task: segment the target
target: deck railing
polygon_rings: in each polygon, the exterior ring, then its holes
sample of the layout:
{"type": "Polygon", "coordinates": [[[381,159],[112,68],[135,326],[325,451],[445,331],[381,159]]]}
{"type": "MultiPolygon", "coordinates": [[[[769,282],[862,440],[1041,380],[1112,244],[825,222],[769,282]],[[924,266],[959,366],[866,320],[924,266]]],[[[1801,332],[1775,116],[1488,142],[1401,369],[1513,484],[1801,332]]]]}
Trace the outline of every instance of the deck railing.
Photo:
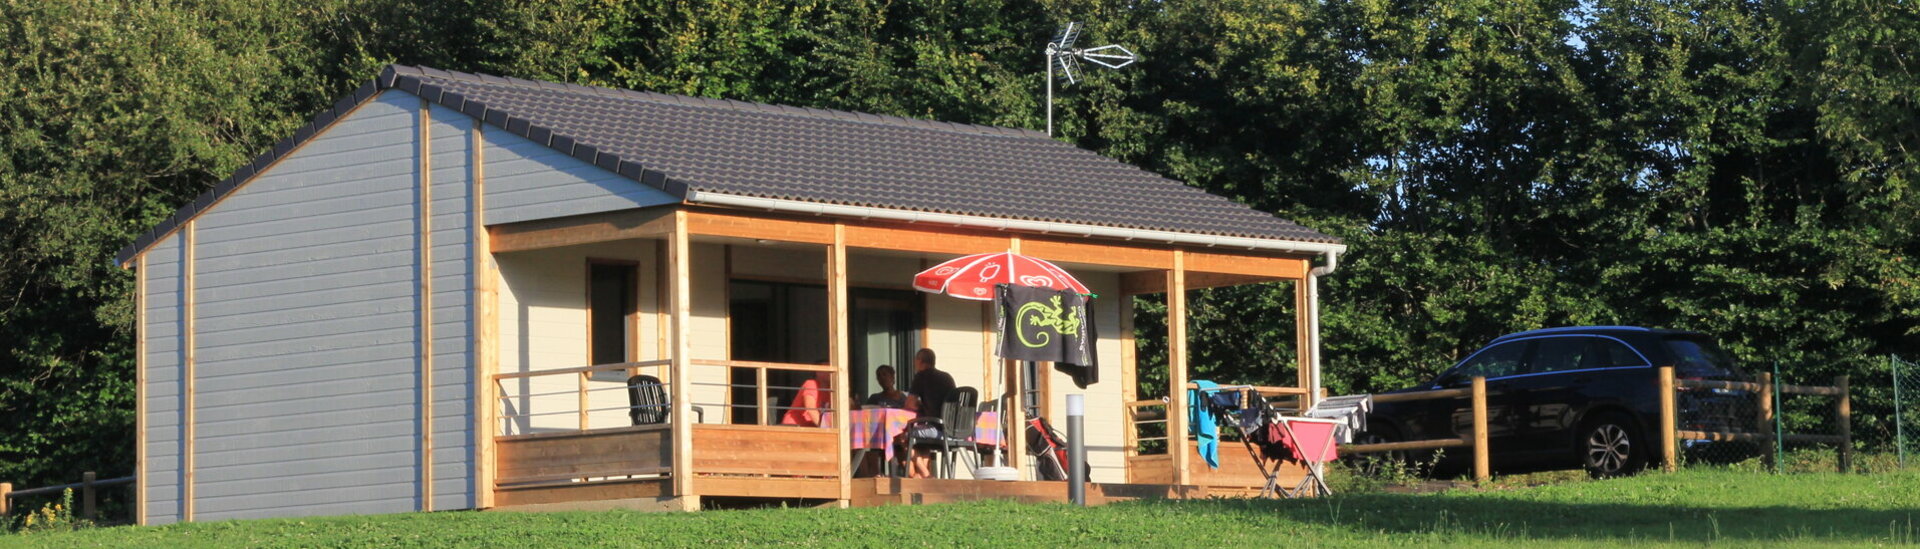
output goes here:
{"type": "Polygon", "coordinates": [[[752,425],[781,425],[786,411],[807,410],[819,413],[821,420],[814,425],[799,425],[805,427],[823,427],[832,425],[826,420],[834,411],[832,373],[836,371],[831,365],[697,359],[690,361],[694,371],[691,386],[720,390],[694,391],[695,405],[722,411],[713,422],[752,425]],[[796,406],[799,396],[808,389],[805,382],[813,379],[819,401],[817,406],[796,406]],[[736,420],[735,410],[753,410],[748,420],[736,420]],[[751,374],[751,382],[742,382],[735,374],[751,374]],[[743,393],[751,389],[751,397],[743,393]],[[776,374],[785,380],[774,379],[776,374]]]}
{"type": "MultiPolygon", "coordinates": [[[[1168,405],[1167,398],[1131,401],[1126,403],[1127,432],[1131,437],[1131,444],[1127,445],[1129,455],[1164,453],[1167,447],[1166,426],[1168,422],[1166,409],[1168,405]]],[[[1246,395],[1256,394],[1267,401],[1270,407],[1298,412],[1301,408],[1300,401],[1309,391],[1303,388],[1288,387],[1240,385],[1224,387],[1224,390],[1238,391],[1246,395]]],[[[1197,385],[1189,384],[1187,389],[1197,389],[1197,385]]],[[[1223,433],[1228,438],[1238,435],[1223,433]]]]}
{"type": "Polygon", "coordinates": [[[591,430],[632,425],[628,412],[649,405],[631,403],[626,392],[631,387],[627,382],[630,375],[647,374],[666,380],[665,370],[672,361],[661,359],[566,368],[495,374],[494,379],[498,404],[496,436],[591,430]]]}

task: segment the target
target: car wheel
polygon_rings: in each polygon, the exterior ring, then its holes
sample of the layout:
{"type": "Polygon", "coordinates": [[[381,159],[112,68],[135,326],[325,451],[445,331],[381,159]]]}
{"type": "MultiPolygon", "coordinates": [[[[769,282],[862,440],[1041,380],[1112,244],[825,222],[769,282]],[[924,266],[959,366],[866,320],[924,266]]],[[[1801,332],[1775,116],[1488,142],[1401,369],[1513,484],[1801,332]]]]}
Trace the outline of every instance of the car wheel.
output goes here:
{"type": "Polygon", "coordinates": [[[1583,424],[1577,444],[1583,466],[1592,478],[1607,478],[1633,474],[1644,468],[1647,460],[1647,439],[1640,434],[1636,426],[1624,416],[1619,414],[1608,414],[1589,420],[1583,424]]]}

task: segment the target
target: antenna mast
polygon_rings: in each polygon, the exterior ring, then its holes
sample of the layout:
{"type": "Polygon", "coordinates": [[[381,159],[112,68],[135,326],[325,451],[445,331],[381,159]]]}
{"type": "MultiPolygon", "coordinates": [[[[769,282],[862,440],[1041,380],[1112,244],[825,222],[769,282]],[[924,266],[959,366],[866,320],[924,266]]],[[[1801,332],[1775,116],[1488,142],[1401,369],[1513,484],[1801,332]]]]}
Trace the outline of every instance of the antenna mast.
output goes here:
{"type": "Polygon", "coordinates": [[[1125,47],[1116,44],[1078,50],[1074,46],[1083,26],[1078,22],[1069,22],[1061,30],[1055,39],[1047,44],[1044,50],[1046,77],[1046,103],[1047,135],[1052,136],[1054,128],[1053,117],[1055,67],[1069,86],[1077,81],[1078,60],[1083,60],[1112,69],[1117,69],[1137,61],[1137,56],[1125,47]]]}

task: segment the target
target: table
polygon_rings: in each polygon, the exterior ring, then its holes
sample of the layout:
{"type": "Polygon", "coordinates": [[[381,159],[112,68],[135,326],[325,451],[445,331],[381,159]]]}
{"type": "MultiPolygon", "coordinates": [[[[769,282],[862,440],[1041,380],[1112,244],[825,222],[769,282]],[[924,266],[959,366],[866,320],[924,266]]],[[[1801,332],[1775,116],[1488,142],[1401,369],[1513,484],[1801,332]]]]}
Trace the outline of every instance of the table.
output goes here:
{"type": "Polygon", "coordinates": [[[895,460],[893,440],[904,431],[909,422],[918,416],[915,411],[895,408],[869,408],[853,411],[849,415],[849,433],[851,446],[856,452],[856,461],[864,456],[866,451],[874,449],[884,450],[887,463],[895,460]]]}

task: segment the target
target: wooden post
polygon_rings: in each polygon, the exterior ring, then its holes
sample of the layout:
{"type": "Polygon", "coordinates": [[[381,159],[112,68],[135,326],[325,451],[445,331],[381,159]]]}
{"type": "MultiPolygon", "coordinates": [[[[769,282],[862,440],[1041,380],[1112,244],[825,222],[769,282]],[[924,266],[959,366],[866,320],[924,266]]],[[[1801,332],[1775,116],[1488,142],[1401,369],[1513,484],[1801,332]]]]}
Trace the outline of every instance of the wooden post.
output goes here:
{"type": "Polygon", "coordinates": [[[6,517],[10,515],[10,504],[11,492],[13,491],[11,483],[0,482],[0,517],[6,517]]]}
{"type": "Polygon", "coordinates": [[[1476,481],[1484,481],[1490,478],[1489,433],[1486,382],[1484,376],[1474,376],[1471,381],[1471,398],[1473,430],[1473,461],[1474,477],[1476,481]]]}
{"type": "Polygon", "coordinates": [[[835,454],[839,493],[839,506],[844,508],[851,504],[851,481],[849,407],[851,402],[848,390],[850,386],[849,319],[849,301],[847,277],[847,248],[845,242],[845,225],[837,221],[833,228],[833,241],[828,248],[828,291],[830,351],[833,368],[832,412],[838,450],[835,454]]]}
{"type": "Polygon", "coordinates": [[[419,142],[419,184],[417,209],[419,233],[416,238],[419,266],[416,272],[419,278],[417,286],[418,354],[418,409],[420,425],[418,479],[419,510],[433,511],[433,375],[433,319],[432,222],[431,103],[423,98],[420,104],[417,138],[419,142]]]}
{"type": "Polygon", "coordinates": [[[1843,375],[1836,378],[1835,385],[1839,391],[1835,407],[1835,419],[1841,441],[1838,451],[1838,472],[1843,473],[1851,472],[1852,450],[1850,406],[1849,376],[1843,375]]]}
{"type": "Polygon", "coordinates": [[[1174,250],[1172,267],[1167,273],[1167,321],[1169,384],[1169,405],[1167,411],[1167,433],[1169,461],[1174,470],[1171,477],[1176,485],[1190,485],[1190,475],[1188,464],[1191,459],[1192,448],[1187,438],[1188,424],[1186,304],[1184,266],[1184,251],[1174,250]]]}
{"type": "Polygon", "coordinates": [[[1138,387],[1136,375],[1137,350],[1134,334],[1134,299],[1132,295],[1122,294],[1116,296],[1118,308],[1118,333],[1120,341],[1120,357],[1123,425],[1124,423],[1124,444],[1123,455],[1128,458],[1138,455],[1138,433],[1134,415],[1135,408],[1126,404],[1138,400],[1138,387]]]}
{"type": "Polygon", "coordinates": [[[588,411],[590,407],[588,388],[588,383],[590,376],[590,372],[581,372],[577,378],[577,403],[578,426],[579,430],[584,431],[589,429],[589,416],[588,411]]]}
{"type": "Polygon", "coordinates": [[[1311,310],[1312,306],[1307,279],[1294,280],[1296,307],[1296,349],[1297,387],[1307,391],[1298,400],[1301,415],[1311,409],[1318,395],[1311,395],[1313,362],[1311,310]]]}
{"type": "Polygon", "coordinates": [[[196,275],[197,221],[189,219],[183,232],[183,262],[184,284],[181,298],[183,306],[181,331],[183,392],[181,398],[182,412],[181,479],[180,522],[192,522],[195,509],[195,451],[197,418],[196,363],[197,334],[196,317],[197,288],[196,275]]]}
{"type": "Polygon", "coordinates": [[[147,383],[148,283],[149,273],[146,255],[143,251],[136,258],[136,310],[135,413],[136,419],[134,480],[131,484],[131,522],[136,525],[145,525],[146,520],[145,505],[145,485],[147,478],[147,383]]]}
{"type": "MultiPolygon", "coordinates": [[[[1760,440],[1769,445],[1778,444],[1779,440],[1774,440],[1771,427],[1774,420],[1773,385],[1773,375],[1769,372],[1759,374],[1760,391],[1758,395],[1756,432],[1761,436],[1760,440]]],[[[1770,469],[1777,470],[1778,465],[1775,461],[1775,455],[1771,448],[1762,448],[1762,456],[1763,464],[1770,469]]]]}
{"type": "Polygon", "coordinates": [[[1675,386],[1672,366],[1663,366],[1658,369],[1657,378],[1657,397],[1659,408],[1659,447],[1661,451],[1661,463],[1664,470],[1670,472],[1677,471],[1677,418],[1675,386]]]}
{"type": "MultiPolygon", "coordinates": [[[[1026,471],[1023,466],[1026,453],[1025,433],[1026,409],[1024,402],[1026,389],[1022,370],[1018,361],[1003,358],[1001,363],[1007,389],[1008,399],[1007,405],[1008,417],[1003,417],[1003,423],[1007,424],[1007,438],[1008,465],[1015,468],[1015,478],[1021,478],[1026,471]]],[[[1009,252],[1020,253],[1021,239],[1013,236],[1009,241],[1009,252]]]]}
{"type": "Polygon", "coordinates": [[[90,521],[96,519],[96,506],[97,500],[95,484],[97,477],[96,472],[88,471],[82,474],[82,517],[90,521]]]}
{"type": "Polygon", "coordinates": [[[493,408],[497,405],[496,385],[492,377],[498,370],[498,312],[497,270],[492,257],[490,235],[485,226],[485,151],[484,124],[477,122],[471,125],[469,169],[473,179],[469,192],[468,223],[470,233],[469,268],[473,283],[470,295],[470,310],[477,335],[471,341],[473,361],[473,431],[472,464],[475,507],[483,509],[493,507],[496,427],[493,408]]]}
{"type": "Polygon", "coordinates": [[[772,407],[768,399],[767,388],[769,383],[767,369],[761,366],[760,368],[755,368],[756,376],[756,395],[757,425],[770,425],[770,411],[772,407]]]}
{"type": "Polygon", "coordinates": [[[668,243],[668,257],[671,289],[670,303],[673,317],[671,336],[673,351],[671,355],[671,403],[670,422],[673,442],[672,461],[673,494],[681,499],[684,508],[695,509],[697,499],[692,480],[692,433],[690,391],[691,314],[690,309],[690,242],[686,210],[677,210],[674,215],[674,227],[668,243]]]}

